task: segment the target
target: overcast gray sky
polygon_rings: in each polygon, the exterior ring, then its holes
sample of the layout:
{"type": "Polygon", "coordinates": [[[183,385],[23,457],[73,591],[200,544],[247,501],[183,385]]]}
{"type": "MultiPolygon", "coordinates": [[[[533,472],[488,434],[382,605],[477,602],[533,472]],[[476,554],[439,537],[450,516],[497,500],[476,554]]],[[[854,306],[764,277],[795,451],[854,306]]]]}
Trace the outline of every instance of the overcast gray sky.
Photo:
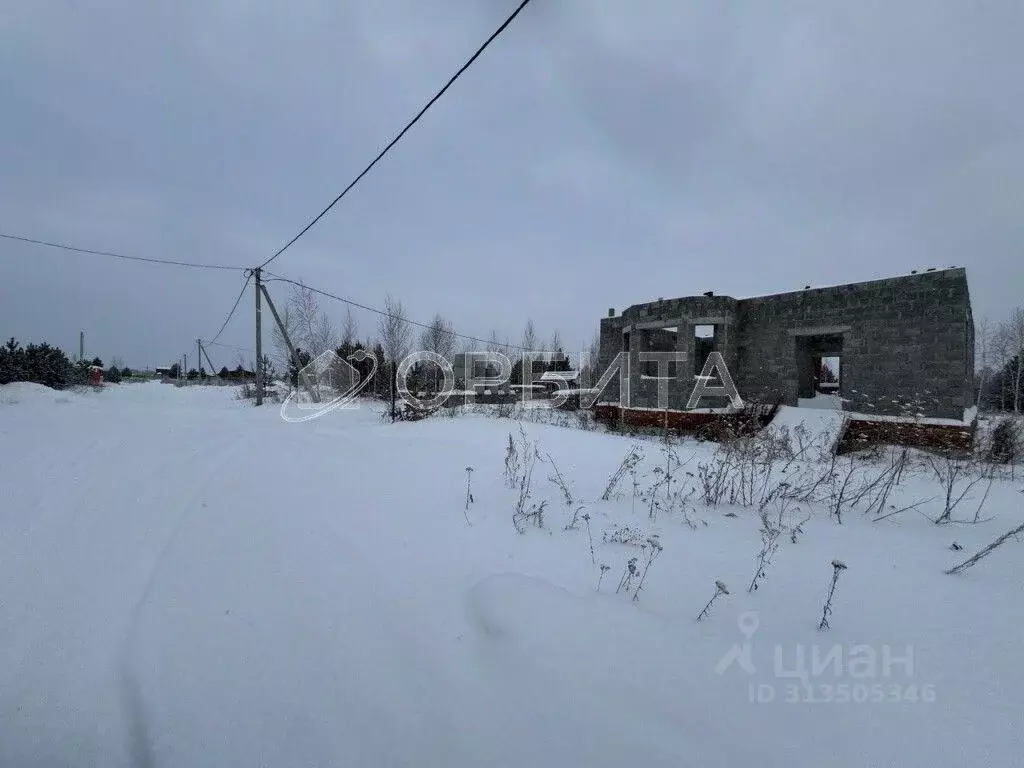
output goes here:
{"type": "MultiPolygon", "coordinates": [[[[967,265],[975,315],[1000,318],[1024,299],[1024,77],[1024,5],[1017,0],[829,1],[536,0],[366,179],[271,269],[377,307],[393,293],[418,320],[442,311],[463,333],[519,339],[528,316],[546,338],[556,329],[575,350],[591,338],[607,308],[707,291],[744,296],[900,274],[928,266],[967,265]]],[[[145,256],[248,266],[268,258],[347,184],[511,11],[516,0],[297,0],[293,2],[0,0],[0,231],[145,256]]],[[[76,348],[79,328],[87,331],[87,352],[138,366],[163,364],[216,332],[242,284],[242,275],[128,263],[0,240],[0,334],[76,348]]],[[[221,340],[251,348],[253,316],[251,292],[221,340]]],[[[363,337],[376,330],[376,318],[359,312],[363,337]]],[[[214,361],[234,364],[234,353],[220,349],[214,361]]],[[[339,322],[345,308],[324,302],[339,322]]]]}

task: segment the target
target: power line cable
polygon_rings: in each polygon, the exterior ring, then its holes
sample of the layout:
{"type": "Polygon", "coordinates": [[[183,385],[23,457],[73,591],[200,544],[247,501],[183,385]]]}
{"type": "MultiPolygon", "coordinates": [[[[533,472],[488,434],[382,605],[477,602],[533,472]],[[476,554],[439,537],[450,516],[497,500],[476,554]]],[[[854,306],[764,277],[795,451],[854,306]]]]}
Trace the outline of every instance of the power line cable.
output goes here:
{"type": "Polygon", "coordinates": [[[215,344],[226,328],[228,324],[234,315],[252,279],[251,271],[247,276],[242,288],[231,309],[219,330],[212,340],[207,342],[209,344],[215,344]]]}
{"type": "Polygon", "coordinates": [[[109,257],[131,261],[203,269],[230,271],[246,271],[246,267],[240,267],[188,262],[129,255],[112,252],[84,248],[65,244],[8,234],[0,232],[0,238],[74,252],[109,257]]]}
{"type": "Polygon", "coordinates": [[[447,82],[386,146],[354,180],[323,210],[272,256],[260,265],[262,269],[277,258],[314,226],[382,159],[422,117],[430,108],[476,60],[484,51],[511,23],[528,4],[531,0],[523,0],[512,13],[487,39],[447,82]]]}
{"type": "Polygon", "coordinates": [[[242,352],[255,353],[255,351],[251,348],[246,348],[217,342],[203,341],[204,347],[208,345],[242,352]]]}
{"type": "MultiPolygon", "coordinates": [[[[393,315],[384,310],[356,302],[291,279],[268,272],[271,277],[262,282],[282,282],[311,291],[316,294],[386,317],[393,317],[393,315]]],[[[450,331],[450,335],[459,338],[486,344],[498,343],[504,349],[513,349],[525,352],[540,354],[545,350],[530,349],[519,345],[508,343],[500,343],[456,332],[450,331]]],[[[404,323],[426,329],[431,329],[432,325],[405,318],[400,318],[404,323]]]]}

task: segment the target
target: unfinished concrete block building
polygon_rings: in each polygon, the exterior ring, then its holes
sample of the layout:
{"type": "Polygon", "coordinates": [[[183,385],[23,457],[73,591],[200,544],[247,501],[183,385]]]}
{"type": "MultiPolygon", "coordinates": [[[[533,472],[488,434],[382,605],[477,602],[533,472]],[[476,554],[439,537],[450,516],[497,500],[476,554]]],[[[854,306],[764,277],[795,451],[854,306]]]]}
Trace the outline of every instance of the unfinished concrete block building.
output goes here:
{"type": "MultiPolygon", "coordinates": [[[[708,294],[632,305],[617,317],[612,309],[600,324],[600,370],[605,370],[622,350],[629,354],[628,408],[654,408],[658,403],[657,362],[643,361],[642,351],[674,350],[686,354],[681,369],[669,371],[668,408],[682,410],[710,351],[721,352],[741,397],[747,401],[818,406],[831,400],[837,407],[863,414],[901,416],[910,414],[961,420],[973,401],[974,329],[966,273],[964,268],[949,268],[878,280],[744,299],[708,294]]],[[[620,403],[619,381],[615,377],[599,398],[598,403],[620,403]]],[[[701,408],[725,404],[701,401],[701,408]]]]}

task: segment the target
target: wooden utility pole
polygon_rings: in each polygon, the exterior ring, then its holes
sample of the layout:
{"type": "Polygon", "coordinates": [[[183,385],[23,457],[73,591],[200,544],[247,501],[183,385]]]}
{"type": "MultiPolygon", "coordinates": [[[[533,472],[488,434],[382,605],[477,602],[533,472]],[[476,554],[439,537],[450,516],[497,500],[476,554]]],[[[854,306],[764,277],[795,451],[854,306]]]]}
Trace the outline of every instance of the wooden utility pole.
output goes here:
{"type": "MultiPolygon", "coordinates": [[[[262,284],[261,289],[283,338],[298,372],[300,380],[304,378],[301,374],[302,368],[302,362],[279,315],[268,291],[262,284]]],[[[320,398],[314,387],[307,382],[307,389],[313,402],[319,402],[320,398]]]]}
{"type": "Polygon", "coordinates": [[[201,340],[198,340],[199,347],[202,354],[205,358],[210,367],[211,376],[216,375],[216,370],[206,351],[205,347],[202,346],[201,340]]]}
{"type": "Polygon", "coordinates": [[[196,342],[197,348],[197,371],[199,375],[200,380],[203,378],[202,373],[202,353],[201,340],[197,338],[196,342]]]}
{"type": "Polygon", "coordinates": [[[256,379],[256,406],[263,405],[264,386],[262,360],[262,328],[261,305],[261,295],[263,291],[261,279],[261,268],[257,267],[253,270],[255,281],[255,311],[256,333],[256,369],[255,373],[256,379]]]}
{"type": "Polygon", "coordinates": [[[79,361],[84,360],[84,340],[85,334],[84,330],[81,330],[80,333],[79,357],[79,361]]]}

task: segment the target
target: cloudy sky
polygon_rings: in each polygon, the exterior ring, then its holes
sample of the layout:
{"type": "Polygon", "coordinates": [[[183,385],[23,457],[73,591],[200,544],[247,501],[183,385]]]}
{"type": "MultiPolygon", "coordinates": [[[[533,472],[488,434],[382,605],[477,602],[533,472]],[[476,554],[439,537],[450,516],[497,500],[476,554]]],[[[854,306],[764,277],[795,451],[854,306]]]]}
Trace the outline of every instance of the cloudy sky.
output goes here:
{"type": "MultiPolygon", "coordinates": [[[[744,296],[900,274],[928,266],[967,265],[975,315],[1001,317],[1024,300],[1024,51],[1024,6],[1017,0],[831,1],[535,0],[412,131],[322,222],[274,263],[271,270],[377,307],[392,293],[417,320],[442,312],[463,333],[519,339],[529,316],[546,338],[556,329],[573,349],[590,340],[607,308],[707,291],[744,296]]],[[[0,0],[0,232],[143,256],[249,267],[271,256],[346,185],[513,9],[516,0],[298,0],[288,3],[233,0],[0,0]]],[[[242,274],[129,263],[0,240],[0,335],[53,342],[72,352],[84,327],[88,353],[138,366],[163,364],[217,332],[242,284],[242,274]]],[[[220,340],[241,347],[253,347],[251,292],[220,340]]],[[[362,337],[375,333],[376,317],[359,312],[362,337]]],[[[214,362],[235,363],[235,352],[217,348],[214,362]]],[[[339,322],[344,306],[324,303],[339,322]]]]}

